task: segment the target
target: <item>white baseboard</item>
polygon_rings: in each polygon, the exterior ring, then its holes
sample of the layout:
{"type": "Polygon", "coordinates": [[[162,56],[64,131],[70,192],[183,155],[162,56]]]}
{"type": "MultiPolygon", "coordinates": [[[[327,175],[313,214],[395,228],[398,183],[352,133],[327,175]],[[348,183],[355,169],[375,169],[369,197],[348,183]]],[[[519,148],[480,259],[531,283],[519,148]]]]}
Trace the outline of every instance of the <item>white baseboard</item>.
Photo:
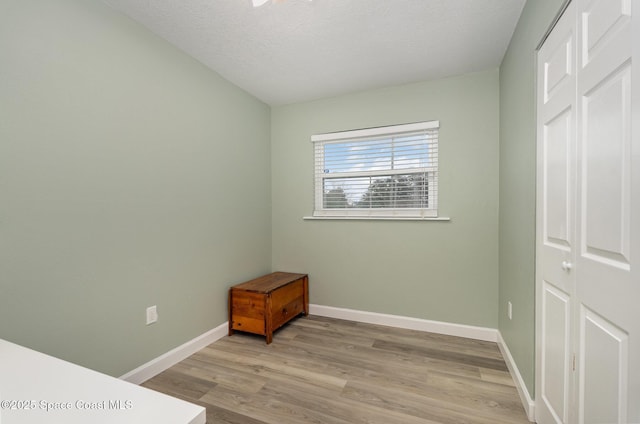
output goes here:
{"type": "Polygon", "coordinates": [[[495,342],[498,340],[498,330],[492,328],[471,326],[409,317],[346,309],[320,305],[310,304],[310,314],[353,321],[421,331],[431,332],[474,339],[495,342]]]}
{"type": "Polygon", "coordinates": [[[228,334],[228,321],[189,341],[154,359],[121,376],[120,379],[136,384],[140,384],[155,376],[212,343],[220,339],[228,334]]]}
{"type": "Polygon", "coordinates": [[[514,380],[517,390],[526,413],[527,417],[530,422],[535,422],[535,404],[531,397],[517,366],[500,332],[498,332],[498,346],[505,360],[507,366],[514,380]]]}

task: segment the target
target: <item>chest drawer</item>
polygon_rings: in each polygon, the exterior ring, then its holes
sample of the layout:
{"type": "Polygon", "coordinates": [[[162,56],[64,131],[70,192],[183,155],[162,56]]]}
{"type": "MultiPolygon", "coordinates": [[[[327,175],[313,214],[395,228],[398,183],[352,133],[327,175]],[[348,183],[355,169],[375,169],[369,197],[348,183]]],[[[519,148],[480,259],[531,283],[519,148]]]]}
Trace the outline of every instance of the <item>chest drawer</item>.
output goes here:
{"type": "Polygon", "coordinates": [[[231,287],[229,291],[229,336],[236,331],[242,331],[265,336],[267,344],[271,343],[274,331],[292,319],[301,314],[308,315],[308,275],[300,274],[277,272],[231,287]]]}

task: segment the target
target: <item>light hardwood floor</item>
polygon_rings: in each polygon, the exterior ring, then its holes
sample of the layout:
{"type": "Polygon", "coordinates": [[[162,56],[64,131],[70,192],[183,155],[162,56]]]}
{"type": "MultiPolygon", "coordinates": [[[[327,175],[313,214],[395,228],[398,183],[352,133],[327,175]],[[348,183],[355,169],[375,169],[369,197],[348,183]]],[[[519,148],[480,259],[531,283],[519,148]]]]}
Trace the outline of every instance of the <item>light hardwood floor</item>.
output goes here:
{"type": "Polygon", "coordinates": [[[143,386],[207,407],[207,423],[248,424],[436,424],[499,424],[528,423],[516,390],[496,344],[488,342],[313,316],[298,318],[276,332],[271,345],[266,345],[263,337],[239,333],[223,338],[146,382],[143,386]]]}

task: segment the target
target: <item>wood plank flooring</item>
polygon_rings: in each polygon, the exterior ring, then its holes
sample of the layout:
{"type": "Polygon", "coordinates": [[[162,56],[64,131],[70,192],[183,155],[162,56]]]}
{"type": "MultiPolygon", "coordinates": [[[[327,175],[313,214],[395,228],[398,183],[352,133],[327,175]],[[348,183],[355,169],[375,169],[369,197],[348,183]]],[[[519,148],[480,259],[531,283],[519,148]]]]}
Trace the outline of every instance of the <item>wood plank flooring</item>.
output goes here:
{"type": "Polygon", "coordinates": [[[272,345],[266,345],[263,337],[240,333],[222,339],[146,382],[143,386],[207,407],[207,423],[246,424],[504,424],[528,423],[512,379],[495,343],[320,317],[310,316],[297,318],[275,333],[272,345]]]}

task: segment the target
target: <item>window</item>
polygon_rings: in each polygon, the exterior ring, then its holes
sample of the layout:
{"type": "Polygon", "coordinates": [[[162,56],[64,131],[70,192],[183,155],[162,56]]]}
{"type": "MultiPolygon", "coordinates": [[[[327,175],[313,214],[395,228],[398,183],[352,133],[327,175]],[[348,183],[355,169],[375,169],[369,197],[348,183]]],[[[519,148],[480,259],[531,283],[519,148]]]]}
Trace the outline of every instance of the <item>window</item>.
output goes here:
{"type": "Polygon", "coordinates": [[[313,136],[315,164],[315,201],[314,216],[318,217],[405,218],[420,218],[437,217],[438,179],[438,143],[439,121],[417,123],[323,134],[313,136]]]}

